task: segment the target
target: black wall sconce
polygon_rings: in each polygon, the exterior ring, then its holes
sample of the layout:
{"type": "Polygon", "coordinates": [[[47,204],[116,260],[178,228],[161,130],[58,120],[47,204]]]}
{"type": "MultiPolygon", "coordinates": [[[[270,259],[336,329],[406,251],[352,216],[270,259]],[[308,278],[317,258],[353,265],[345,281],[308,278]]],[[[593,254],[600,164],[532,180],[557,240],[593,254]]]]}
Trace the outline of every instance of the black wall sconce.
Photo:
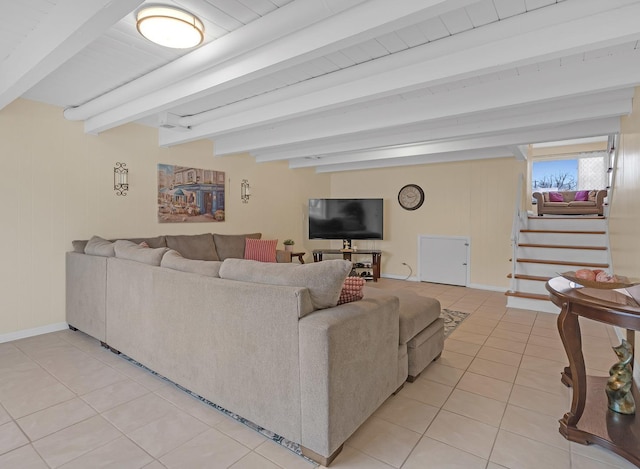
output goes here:
{"type": "Polygon", "coordinates": [[[247,179],[243,179],[241,182],[241,199],[243,203],[248,203],[249,199],[251,195],[251,191],[249,183],[247,179]]]}
{"type": "Polygon", "coordinates": [[[126,167],[126,163],[121,163],[117,162],[114,168],[114,188],[116,195],[121,196],[126,196],[129,188],[128,179],[128,170],[126,167]]]}

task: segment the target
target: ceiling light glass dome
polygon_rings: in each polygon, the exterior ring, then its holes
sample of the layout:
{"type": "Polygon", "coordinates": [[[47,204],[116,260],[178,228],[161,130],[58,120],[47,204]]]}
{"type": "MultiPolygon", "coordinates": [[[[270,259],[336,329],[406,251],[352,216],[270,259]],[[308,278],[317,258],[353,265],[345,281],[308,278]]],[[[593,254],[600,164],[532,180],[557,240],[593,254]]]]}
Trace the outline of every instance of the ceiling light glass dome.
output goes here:
{"type": "Polygon", "coordinates": [[[168,6],[152,6],[140,10],[137,14],[137,21],[136,25],[139,33],[149,40],[164,47],[185,49],[183,48],[191,48],[201,44],[204,38],[204,25],[197,17],[190,13],[183,10],[168,6]]]}

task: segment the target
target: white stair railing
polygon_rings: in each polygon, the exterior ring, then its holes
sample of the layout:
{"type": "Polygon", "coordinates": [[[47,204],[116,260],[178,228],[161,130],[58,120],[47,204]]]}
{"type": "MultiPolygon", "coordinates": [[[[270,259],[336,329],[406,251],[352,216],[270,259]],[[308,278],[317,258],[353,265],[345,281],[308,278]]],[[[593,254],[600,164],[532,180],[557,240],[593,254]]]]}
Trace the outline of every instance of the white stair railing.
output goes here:
{"type": "Polygon", "coordinates": [[[521,228],[526,226],[526,211],[523,209],[522,196],[524,180],[524,175],[520,172],[518,179],[517,190],[515,199],[516,199],[512,224],[511,242],[512,242],[512,273],[510,285],[511,285],[510,290],[515,292],[517,281],[516,277],[517,253],[519,240],[519,236],[521,228]]]}
{"type": "Polygon", "coordinates": [[[606,205],[604,211],[605,221],[606,243],[608,261],[609,269],[612,274],[614,272],[610,241],[609,224],[609,216],[613,199],[614,190],[617,168],[617,161],[619,137],[618,135],[610,135],[608,141],[608,149],[607,184],[607,190],[606,205]]]}

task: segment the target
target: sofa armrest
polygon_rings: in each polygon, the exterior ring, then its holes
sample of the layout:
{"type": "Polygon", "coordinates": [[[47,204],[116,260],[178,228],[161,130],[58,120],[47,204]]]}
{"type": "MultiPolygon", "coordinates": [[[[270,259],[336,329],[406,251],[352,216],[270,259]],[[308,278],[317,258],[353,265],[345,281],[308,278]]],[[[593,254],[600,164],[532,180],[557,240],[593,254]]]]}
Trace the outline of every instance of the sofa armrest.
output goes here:
{"type": "Polygon", "coordinates": [[[533,196],[536,200],[536,202],[539,207],[543,206],[544,202],[544,199],[543,194],[539,192],[535,192],[534,194],[533,192],[533,196]]]}
{"type": "Polygon", "coordinates": [[[299,330],[302,432],[301,445],[325,457],[335,452],[346,440],[397,388],[399,316],[399,299],[392,296],[380,296],[345,304],[311,313],[299,321],[299,330]]]}
{"type": "Polygon", "coordinates": [[[66,264],[65,274],[66,278],[66,323],[101,341],[106,341],[106,305],[107,273],[107,257],[87,255],[76,252],[67,252],[65,260],[66,264]]]}
{"type": "Polygon", "coordinates": [[[603,207],[605,197],[607,196],[607,190],[598,190],[596,194],[596,206],[600,208],[601,207],[603,207]]]}

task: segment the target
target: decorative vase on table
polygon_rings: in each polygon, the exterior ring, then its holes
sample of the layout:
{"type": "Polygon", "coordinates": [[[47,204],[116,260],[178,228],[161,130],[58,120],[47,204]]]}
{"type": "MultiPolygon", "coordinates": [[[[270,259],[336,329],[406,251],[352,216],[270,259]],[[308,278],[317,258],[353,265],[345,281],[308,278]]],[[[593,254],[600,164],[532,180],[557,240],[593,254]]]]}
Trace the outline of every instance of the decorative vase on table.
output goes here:
{"type": "Polygon", "coordinates": [[[607,383],[606,392],[608,399],[608,405],[609,409],[615,412],[623,414],[631,415],[635,414],[635,401],[631,389],[633,382],[633,372],[630,363],[633,358],[633,351],[631,346],[624,338],[621,345],[612,348],[620,361],[612,366],[609,372],[610,376],[607,383]]]}

